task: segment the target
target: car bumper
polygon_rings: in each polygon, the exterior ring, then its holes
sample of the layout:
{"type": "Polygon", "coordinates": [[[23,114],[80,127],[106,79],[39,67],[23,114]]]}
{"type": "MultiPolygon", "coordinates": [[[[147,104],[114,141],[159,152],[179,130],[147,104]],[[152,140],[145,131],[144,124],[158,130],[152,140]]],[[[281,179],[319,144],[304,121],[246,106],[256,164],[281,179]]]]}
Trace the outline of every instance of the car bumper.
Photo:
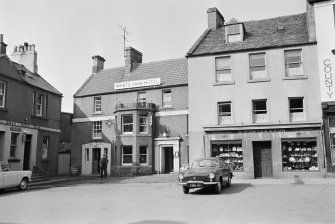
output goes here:
{"type": "Polygon", "coordinates": [[[177,184],[185,186],[192,188],[199,188],[209,186],[215,185],[219,182],[214,181],[212,182],[196,181],[189,181],[185,182],[180,182],[177,184]]]}

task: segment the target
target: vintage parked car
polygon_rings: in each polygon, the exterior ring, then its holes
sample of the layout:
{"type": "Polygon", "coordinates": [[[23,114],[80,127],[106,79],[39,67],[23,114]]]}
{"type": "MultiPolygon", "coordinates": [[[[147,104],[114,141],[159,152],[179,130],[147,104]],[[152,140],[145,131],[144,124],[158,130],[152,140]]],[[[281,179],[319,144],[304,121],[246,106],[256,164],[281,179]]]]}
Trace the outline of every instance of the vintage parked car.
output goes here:
{"type": "Polygon", "coordinates": [[[178,175],[179,185],[182,185],[183,191],[185,194],[189,193],[189,189],[198,188],[212,188],[215,193],[220,193],[223,185],[227,187],[231,187],[231,180],[233,176],[232,170],[229,165],[230,164],[225,163],[223,159],[216,157],[210,157],[206,158],[200,158],[193,160],[191,167],[189,169],[180,171],[178,175]]]}
{"type": "Polygon", "coordinates": [[[4,162],[0,162],[0,190],[7,188],[16,187],[20,190],[26,190],[28,184],[31,180],[32,172],[27,170],[28,171],[11,171],[10,166],[8,163],[4,162]]]}

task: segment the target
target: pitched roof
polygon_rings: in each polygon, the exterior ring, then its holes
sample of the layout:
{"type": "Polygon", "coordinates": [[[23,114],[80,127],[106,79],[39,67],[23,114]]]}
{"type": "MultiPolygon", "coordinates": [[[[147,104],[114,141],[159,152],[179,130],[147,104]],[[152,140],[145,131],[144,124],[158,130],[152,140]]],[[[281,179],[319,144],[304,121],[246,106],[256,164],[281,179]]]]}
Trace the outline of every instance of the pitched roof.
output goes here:
{"type": "Polygon", "coordinates": [[[74,97],[79,97],[83,96],[100,94],[118,92],[131,91],[134,89],[124,90],[114,90],[114,83],[129,81],[149,79],[156,78],[161,78],[161,83],[160,88],[162,87],[180,85],[184,85],[188,83],[187,74],[187,58],[180,58],[178,59],[172,59],[147,63],[142,63],[136,64],[134,68],[130,74],[125,74],[125,67],[118,67],[109,69],[105,69],[101,71],[95,75],[91,75],[84,83],[74,95],[74,97]]]}
{"type": "Polygon", "coordinates": [[[62,93],[60,92],[45,80],[39,75],[34,73],[33,73],[27,69],[24,65],[13,62],[14,65],[19,71],[22,70],[27,74],[25,75],[21,75],[22,79],[27,83],[31,85],[42,89],[53,93],[55,94],[62,95],[62,93]]]}
{"type": "Polygon", "coordinates": [[[189,57],[210,54],[229,52],[237,51],[252,50],[264,48],[268,48],[285,46],[301,44],[310,43],[308,34],[306,13],[284,16],[268,19],[243,22],[244,28],[245,29],[244,40],[240,42],[228,43],[225,42],[225,30],[224,26],[215,30],[207,29],[204,33],[191,48],[188,52],[186,56],[189,57]],[[284,27],[284,29],[276,29],[279,27],[284,27]]]}

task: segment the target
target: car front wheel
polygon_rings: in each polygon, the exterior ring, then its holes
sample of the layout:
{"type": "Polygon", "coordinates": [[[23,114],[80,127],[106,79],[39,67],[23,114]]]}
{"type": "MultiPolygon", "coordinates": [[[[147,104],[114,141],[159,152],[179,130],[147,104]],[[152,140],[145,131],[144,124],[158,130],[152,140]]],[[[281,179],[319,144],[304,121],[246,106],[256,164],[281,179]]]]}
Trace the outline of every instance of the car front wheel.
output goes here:
{"type": "Polygon", "coordinates": [[[26,190],[28,185],[28,183],[27,179],[23,178],[20,183],[18,187],[19,190],[26,190]]]}
{"type": "Polygon", "coordinates": [[[216,185],[214,187],[214,192],[218,194],[220,193],[222,188],[222,185],[221,178],[216,185]]]}
{"type": "Polygon", "coordinates": [[[189,192],[189,188],[184,186],[183,185],[183,190],[184,194],[188,194],[189,192]]]}

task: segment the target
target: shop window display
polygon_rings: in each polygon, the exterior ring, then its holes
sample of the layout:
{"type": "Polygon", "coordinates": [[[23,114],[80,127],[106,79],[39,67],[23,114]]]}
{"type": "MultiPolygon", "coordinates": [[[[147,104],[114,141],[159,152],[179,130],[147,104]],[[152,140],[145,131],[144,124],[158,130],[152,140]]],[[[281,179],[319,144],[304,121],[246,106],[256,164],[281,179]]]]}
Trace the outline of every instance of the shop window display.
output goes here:
{"type": "Polygon", "coordinates": [[[282,154],[283,170],[285,171],[296,170],[294,171],[301,170],[308,170],[310,171],[319,170],[318,165],[318,160],[317,145],[315,140],[294,140],[290,141],[282,141],[282,154]]]}
{"type": "Polygon", "coordinates": [[[240,141],[222,141],[218,142],[213,142],[212,145],[212,156],[215,157],[219,157],[224,159],[225,163],[230,164],[234,171],[243,171],[243,157],[242,142],[240,141]]]}

